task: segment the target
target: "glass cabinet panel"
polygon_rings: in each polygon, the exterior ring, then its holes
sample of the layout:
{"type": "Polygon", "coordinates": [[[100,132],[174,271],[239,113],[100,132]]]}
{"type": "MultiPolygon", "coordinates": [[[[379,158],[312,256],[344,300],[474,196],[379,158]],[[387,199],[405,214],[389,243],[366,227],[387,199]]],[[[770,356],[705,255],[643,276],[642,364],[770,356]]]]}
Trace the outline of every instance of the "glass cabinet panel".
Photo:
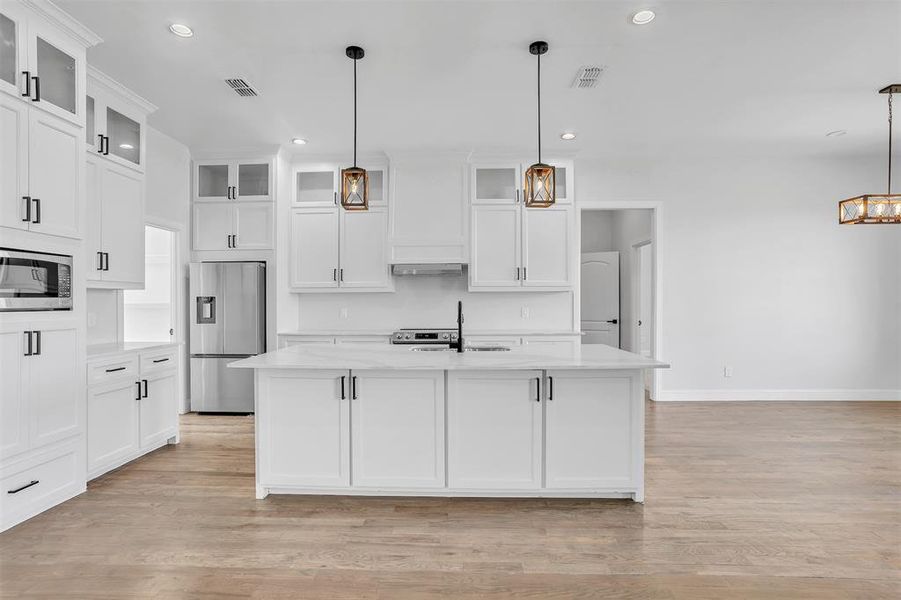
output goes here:
{"type": "Polygon", "coordinates": [[[330,170],[328,171],[298,172],[296,180],[296,203],[301,204],[308,204],[312,203],[321,204],[329,204],[333,203],[335,198],[334,179],[334,172],[330,170]]]}
{"type": "Polygon", "coordinates": [[[198,165],[198,196],[208,198],[224,198],[228,197],[229,176],[227,163],[219,165],[198,165]]]}
{"type": "Polygon", "coordinates": [[[40,79],[40,98],[74,114],[76,113],[76,59],[37,36],[36,41],[36,56],[37,74],[40,79]]]}
{"type": "Polygon", "coordinates": [[[18,54],[16,23],[4,15],[0,13],[0,79],[14,86],[16,85],[17,66],[18,54]]]}
{"type": "Polygon", "coordinates": [[[557,201],[566,200],[567,198],[567,171],[566,167],[555,167],[555,196],[557,201]]]}
{"type": "Polygon", "coordinates": [[[269,164],[238,164],[238,197],[257,196],[269,196],[269,164]]]}
{"type": "Polygon", "coordinates": [[[368,170],[369,186],[369,203],[382,203],[384,200],[384,173],[380,170],[368,170]]]}
{"type": "Polygon", "coordinates": [[[515,166],[508,168],[477,168],[475,172],[476,184],[476,199],[483,200],[498,200],[515,201],[518,184],[518,170],[515,166]]]}
{"type": "Polygon", "coordinates": [[[95,122],[95,103],[94,98],[90,96],[86,96],[86,117],[85,138],[85,142],[90,145],[96,145],[95,131],[96,127],[95,122]]]}
{"type": "Polygon", "coordinates": [[[106,113],[108,142],[109,146],[108,151],[112,154],[136,164],[140,164],[140,153],[141,127],[139,123],[111,108],[107,107],[106,113]]]}

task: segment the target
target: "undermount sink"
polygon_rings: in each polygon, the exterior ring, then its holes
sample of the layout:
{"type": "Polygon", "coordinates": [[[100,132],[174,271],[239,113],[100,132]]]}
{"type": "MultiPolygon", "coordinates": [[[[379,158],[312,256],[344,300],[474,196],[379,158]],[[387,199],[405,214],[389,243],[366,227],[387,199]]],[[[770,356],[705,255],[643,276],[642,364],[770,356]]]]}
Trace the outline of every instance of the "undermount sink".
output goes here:
{"type": "Polygon", "coordinates": [[[452,349],[444,346],[414,346],[409,350],[414,351],[445,352],[456,351],[452,349]]]}
{"type": "Polygon", "coordinates": [[[493,351],[510,351],[510,347],[496,346],[481,346],[477,347],[467,347],[466,351],[484,352],[493,351]]]}
{"type": "MultiPolygon", "coordinates": [[[[455,352],[457,350],[443,346],[413,346],[410,351],[448,352],[455,352]]],[[[510,347],[496,346],[478,346],[474,347],[466,347],[465,351],[468,352],[472,351],[475,352],[500,351],[509,351],[510,347]]]]}

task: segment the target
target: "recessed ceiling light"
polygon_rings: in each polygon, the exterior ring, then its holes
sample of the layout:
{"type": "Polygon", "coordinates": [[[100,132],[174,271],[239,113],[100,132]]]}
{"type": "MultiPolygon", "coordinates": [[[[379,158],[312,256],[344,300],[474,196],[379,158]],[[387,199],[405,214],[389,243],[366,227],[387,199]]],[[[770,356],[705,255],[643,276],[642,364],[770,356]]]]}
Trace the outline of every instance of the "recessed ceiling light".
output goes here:
{"type": "Polygon", "coordinates": [[[193,36],[194,34],[192,29],[186,25],[178,23],[174,23],[169,26],[169,30],[174,34],[179,37],[188,38],[193,36]]]}
{"type": "Polygon", "coordinates": [[[654,12],[650,10],[641,10],[632,15],[632,20],[633,24],[640,25],[644,25],[649,23],[654,20],[655,16],[656,16],[654,12]]]}
{"type": "Polygon", "coordinates": [[[827,133],[826,132],[826,137],[839,137],[843,136],[847,134],[847,130],[835,130],[827,133]]]}
{"type": "Polygon", "coordinates": [[[576,134],[572,132],[565,132],[560,135],[561,139],[566,140],[572,140],[576,138],[576,134]]]}
{"type": "Polygon", "coordinates": [[[292,143],[296,145],[305,145],[307,142],[307,140],[300,138],[292,138],[292,143]]]}
{"type": "Polygon", "coordinates": [[[118,146],[122,149],[129,150],[135,149],[133,148],[135,147],[131,144],[127,143],[123,143],[118,146]]]}

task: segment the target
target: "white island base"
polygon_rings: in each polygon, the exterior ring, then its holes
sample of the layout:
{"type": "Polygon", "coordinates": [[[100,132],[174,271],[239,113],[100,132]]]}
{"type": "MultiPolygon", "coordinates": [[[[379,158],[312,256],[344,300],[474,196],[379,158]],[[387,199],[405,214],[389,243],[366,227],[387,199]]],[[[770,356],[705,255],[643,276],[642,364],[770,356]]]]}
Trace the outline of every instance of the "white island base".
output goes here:
{"type": "Polygon", "coordinates": [[[256,497],[262,499],[271,493],[329,495],[614,498],[644,499],[644,398],[642,369],[667,366],[662,363],[604,346],[591,346],[561,353],[514,351],[502,353],[474,353],[414,352],[402,347],[378,349],[345,346],[326,348],[293,347],[233,363],[237,368],[256,368],[256,497]],[[329,363],[343,368],[322,368],[329,363]]]}

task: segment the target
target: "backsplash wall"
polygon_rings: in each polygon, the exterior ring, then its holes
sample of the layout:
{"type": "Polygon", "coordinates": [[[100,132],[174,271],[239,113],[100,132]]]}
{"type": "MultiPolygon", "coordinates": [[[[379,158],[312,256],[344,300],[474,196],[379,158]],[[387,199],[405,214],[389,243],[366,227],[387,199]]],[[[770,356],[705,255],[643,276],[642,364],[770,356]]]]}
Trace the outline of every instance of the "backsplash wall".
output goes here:
{"type": "Polygon", "coordinates": [[[465,270],[463,276],[399,276],[394,278],[396,289],[395,293],[299,294],[299,330],[393,330],[405,327],[445,327],[452,328],[456,326],[456,302],[461,299],[464,303],[465,329],[484,331],[496,330],[552,332],[572,331],[573,298],[571,292],[515,293],[467,292],[467,275],[465,270]],[[529,315],[523,319],[523,306],[529,315]],[[346,318],[342,317],[342,310],[346,310],[346,318]]]}

